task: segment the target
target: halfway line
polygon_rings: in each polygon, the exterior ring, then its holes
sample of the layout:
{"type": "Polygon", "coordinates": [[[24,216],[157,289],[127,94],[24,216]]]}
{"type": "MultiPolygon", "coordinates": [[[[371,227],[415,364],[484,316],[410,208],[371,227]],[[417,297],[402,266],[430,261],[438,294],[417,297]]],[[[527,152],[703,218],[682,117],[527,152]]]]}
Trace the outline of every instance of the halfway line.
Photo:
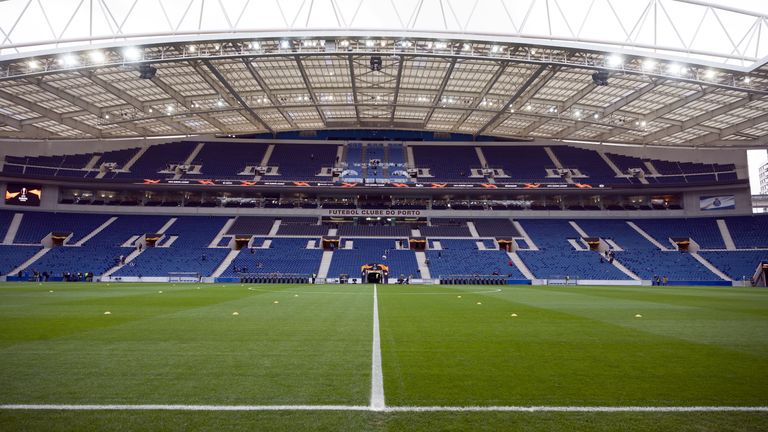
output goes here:
{"type": "Polygon", "coordinates": [[[377,290],[377,285],[374,283],[373,298],[373,329],[372,352],[371,375],[371,390],[370,409],[377,411],[385,410],[385,400],[383,383],[382,360],[380,342],[379,319],[378,313],[377,290]]]}

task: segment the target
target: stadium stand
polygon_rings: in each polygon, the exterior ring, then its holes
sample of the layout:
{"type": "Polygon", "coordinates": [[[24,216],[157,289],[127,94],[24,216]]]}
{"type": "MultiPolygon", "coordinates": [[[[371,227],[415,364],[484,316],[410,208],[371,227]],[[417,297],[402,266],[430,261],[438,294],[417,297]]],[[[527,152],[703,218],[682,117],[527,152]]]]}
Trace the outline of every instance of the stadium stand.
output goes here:
{"type": "Polygon", "coordinates": [[[669,239],[672,238],[692,238],[702,249],[721,249],[726,248],[718,227],[716,218],[704,218],[696,219],[692,218],[683,220],[679,219],[638,219],[633,222],[665,247],[669,248],[673,247],[669,239]]]}
{"type": "Polygon", "coordinates": [[[434,218],[430,221],[431,225],[419,225],[419,229],[422,236],[429,237],[471,237],[471,234],[465,220],[442,219],[434,218]]]}
{"type": "Polygon", "coordinates": [[[346,237],[408,237],[410,234],[410,230],[404,226],[378,225],[359,225],[341,224],[338,229],[338,235],[346,237]]]}
{"type": "Polygon", "coordinates": [[[198,175],[188,174],[184,174],[183,177],[191,177],[202,176],[209,178],[228,179],[226,178],[237,179],[253,178],[253,175],[238,175],[244,170],[247,165],[255,166],[259,166],[267,149],[268,145],[260,143],[218,142],[205,144],[192,162],[193,165],[201,165],[201,173],[198,175]]]}
{"type": "Polygon", "coordinates": [[[72,236],[67,243],[71,245],[77,242],[97,228],[109,219],[109,215],[95,214],[63,213],[56,213],[26,212],[23,217],[14,241],[15,244],[40,244],[41,240],[52,232],[71,232],[72,236]]]}
{"type": "MultiPolygon", "coordinates": [[[[73,154],[52,156],[6,156],[3,173],[30,176],[88,177],[92,178],[96,176],[102,163],[115,163],[120,170],[139,150],[132,148],[98,153],[73,154]],[[91,170],[83,169],[94,156],[100,156],[91,170]]],[[[351,142],[346,144],[344,164],[347,168],[339,179],[346,181],[378,183],[407,181],[405,147],[398,143],[383,144],[379,143],[351,142]],[[380,160],[379,166],[366,168],[372,160],[380,160]]],[[[670,161],[607,153],[608,157],[625,175],[630,168],[642,168],[649,183],[673,184],[731,182],[737,179],[734,164],[715,164],[680,161],[670,161]],[[661,175],[656,175],[646,166],[646,162],[652,165],[661,175]]],[[[555,168],[555,164],[545,150],[545,145],[481,145],[482,151],[490,168],[503,169],[505,176],[496,177],[496,182],[562,183],[560,177],[547,177],[546,169],[555,168]]],[[[184,178],[246,179],[253,176],[240,175],[246,165],[259,165],[270,144],[217,141],[206,143],[192,161],[192,165],[202,165],[201,173],[183,173],[184,178]]],[[[338,146],[329,144],[308,145],[276,144],[267,165],[278,167],[278,175],[265,177],[299,181],[330,180],[328,176],[317,176],[322,168],[335,166],[338,146]]],[[[411,145],[417,168],[429,168],[432,178],[423,178],[435,181],[486,181],[484,177],[470,178],[471,168],[481,168],[474,146],[457,144],[450,146],[433,146],[411,145]]],[[[573,179],[578,182],[618,185],[639,184],[637,179],[618,176],[596,151],[564,145],[554,145],[549,147],[565,168],[576,169],[588,177],[573,179]]],[[[183,141],[152,145],[146,151],[127,172],[106,172],[104,179],[122,178],[127,179],[168,177],[173,175],[157,173],[169,165],[184,162],[199,143],[183,141]]]]}
{"type": "Polygon", "coordinates": [[[326,225],[318,225],[316,217],[286,217],[281,218],[281,222],[277,235],[294,236],[318,236],[327,235],[330,227],[326,225]]]}
{"type": "Polygon", "coordinates": [[[347,274],[351,278],[360,278],[362,265],[376,263],[388,265],[390,269],[389,277],[397,277],[401,274],[417,277],[420,273],[414,252],[410,250],[396,250],[396,240],[392,239],[347,239],[341,238],[341,249],[334,250],[328,277],[336,278],[343,274],[347,274]],[[348,240],[353,240],[353,249],[344,249],[343,245],[348,240]]]}
{"type": "Polygon", "coordinates": [[[157,178],[168,177],[170,174],[159,174],[159,172],[165,169],[169,164],[182,163],[191,153],[198,144],[194,142],[176,142],[166,144],[150,146],[146,151],[135,163],[130,169],[130,172],[116,174],[116,178],[157,178]]]}
{"type": "Polygon", "coordinates": [[[726,222],[736,247],[741,249],[764,248],[768,245],[768,216],[762,215],[754,216],[740,216],[727,218],[726,222]]]}
{"type": "Polygon", "coordinates": [[[469,179],[470,168],[480,168],[480,162],[473,146],[412,146],[416,168],[429,168],[434,181],[459,181],[463,182],[472,181],[484,181],[484,179],[469,179]]]}
{"type": "Polygon", "coordinates": [[[649,280],[657,276],[666,276],[672,281],[720,281],[721,279],[686,252],[664,251],[660,250],[622,220],[577,220],[578,225],[590,236],[613,239],[624,251],[616,252],[616,259],[632,271],[642,279],[649,280]]]}
{"type": "MultiPolygon", "coordinates": [[[[614,184],[622,182],[617,178],[615,173],[596,151],[566,146],[552,146],[551,149],[558,159],[562,164],[564,168],[577,168],[583,174],[589,177],[583,181],[589,183],[597,183],[614,184]]],[[[582,181],[580,178],[573,181],[582,181]]]]}
{"type": "Polygon", "coordinates": [[[336,154],[338,146],[334,145],[283,145],[277,144],[274,148],[273,152],[269,160],[269,165],[278,167],[279,177],[290,180],[304,180],[302,181],[323,179],[323,177],[317,177],[322,167],[333,167],[335,163],[336,154]]]}
{"type": "Polygon", "coordinates": [[[510,219],[474,219],[473,222],[476,230],[480,237],[517,237],[520,235],[510,219]]]}
{"type": "Polygon", "coordinates": [[[137,236],[147,233],[155,233],[168,221],[170,217],[158,216],[121,216],[106,229],[87,241],[82,247],[69,246],[55,247],[29,267],[41,272],[46,271],[52,274],[60,276],[66,272],[89,272],[100,275],[115,265],[116,261],[120,255],[126,256],[132,252],[134,248],[121,246],[133,236],[137,236]]]}
{"type": "Polygon", "coordinates": [[[40,250],[40,247],[26,246],[20,246],[0,245],[0,276],[6,275],[29,259],[40,250]]]}
{"type": "Polygon", "coordinates": [[[764,249],[763,250],[735,251],[704,251],[699,254],[716,267],[734,280],[750,280],[754,275],[758,265],[762,262],[768,262],[768,250],[764,249]]]}
{"type": "MultiPolygon", "coordinates": [[[[254,247],[241,249],[235,259],[222,275],[224,277],[239,277],[243,274],[275,274],[308,275],[317,274],[323,254],[322,249],[306,249],[307,243],[311,240],[319,240],[314,238],[271,238],[271,243],[269,248],[254,247]]],[[[264,239],[254,240],[254,246],[261,246],[264,239]]]]}
{"type": "MultiPolygon", "coordinates": [[[[233,234],[255,236],[254,249],[244,248],[221,276],[236,277],[247,267],[249,274],[302,274],[306,276],[318,272],[323,253],[318,243],[333,225],[318,223],[318,217],[281,217],[277,235],[269,238],[271,245],[261,248],[276,219],[269,217],[239,216],[216,247],[207,248],[230,217],[221,216],[178,216],[155,247],[145,248],[132,263],[117,270],[112,276],[166,276],[172,272],[194,272],[210,276],[230,251],[229,247],[233,234]],[[307,249],[308,241],[315,241],[315,249],[307,249]]],[[[487,275],[494,273],[518,280],[524,277],[503,250],[498,250],[494,237],[512,237],[516,241],[520,258],[536,278],[549,279],[568,277],[584,280],[627,280],[631,277],[603,259],[600,253],[574,249],[569,239],[585,247],[576,229],[565,219],[523,219],[519,221],[540,251],[530,250],[509,218],[431,218],[434,226],[420,227],[421,235],[429,238],[426,255],[432,277],[462,274],[487,275]],[[467,224],[472,221],[480,237],[472,239],[467,224]]],[[[34,255],[41,240],[52,231],[74,232],[67,246],[54,247],[26,269],[60,276],[65,272],[92,272],[99,275],[114,266],[117,258],[134,252],[134,247],[122,247],[129,239],[157,231],[170,220],[170,216],[122,215],[79,247],[71,245],[92,232],[111,217],[105,214],[25,212],[13,245],[0,247],[0,268],[6,273],[34,255]]],[[[634,223],[660,243],[673,249],[668,237],[691,237],[702,247],[701,256],[729,277],[738,280],[749,279],[760,261],[768,258],[765,247],[768,243],[765,232],[766,216],[723,217],[739,250],[726,250],[715,218],[634,219],[634,223]]],[[[622,250],[615,250],[615,259],[643,280],[666,276],[673,282],[718,282],[722,279],[688,252],[662,251],[622,219],[574,219],[575,223],[589,236],[613,242],[622,250]]],[[[410,236],[410,226],[340,224],[341,246],[333,252],[328,278],[343,274],[356,277],[362,264],[382,262],[393,267],[390,276],[419,275],[414,250],[396,248],[410,236]],[[347,241],[353,242],[353,249],[344,249],[347,241]]],[[[1,231],[6,229],[16,212],[0,210],[1,231]]]]}
{"type": "MultiPolygon", "coordinates": [[[[433,239],[432,244],[436,240],[440,242],[442,250],[427,250],[426,255],[429,260],[429,267],[431,276],[440,278],[459,275],[500,275],[519,280],[525,279],[521,272],[510,262],[510,258],[505,252],[497,250],[489,250],[483,251],[478,249],[475,240],[440,239],[433,239]]],[[[491,249],[493,241],[483,243],[491,249]]]]}
{"type": "Polygon", "coordinates": [[[227,231],[227,235],[260,235],[265,236],[269,233],[274,223],[274,219],[265,217],[239,216],[227,231]]]}
{"type": "Polygon", "coordinates": [[[10,226],[16,212],[8,211],[0,211],[0,239],[4,238],[6,234],[8,229],[10,226]]]}
{"type": "Polygon", "coordinates": [[[567,277],[594,280],[626,280],[631,278],[607,262],[601,262],[599,253],[588,251],[576,251],[566,240],[580,238],[578,233],[572,228],[566,220],[519,220],[520,223],[540,250],[536,251],[519,251],[518,254],[525,264],[537,278],[550,279],[567,277]]]}
{"type": "Polygon", "coordinates": [[[164,234],[166,239],[175,236],[176,240],[168,247],[148,247],[128,265],[124,266],[114,273],[114,276],[158,276],[163,277],[172,272],[195,272],[204,277],[211,275],[225,257],[229,251],[223,248],[206,248],[228,219],[223,217],[179,217],[164,234]]]}

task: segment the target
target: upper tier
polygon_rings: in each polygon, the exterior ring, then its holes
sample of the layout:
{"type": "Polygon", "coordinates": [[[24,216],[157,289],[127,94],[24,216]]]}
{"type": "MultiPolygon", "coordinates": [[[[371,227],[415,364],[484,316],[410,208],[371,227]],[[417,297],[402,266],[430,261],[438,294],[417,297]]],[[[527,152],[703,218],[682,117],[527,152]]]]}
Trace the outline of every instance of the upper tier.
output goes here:
{"type": "Polygon", "coordinates": [[[310,144],[181,141],[146,147],[103,152],[49,156],[5,156],[2,174],[32,178],[60,177],[133,182],[144,180],[207,180],[343,182],[392,185],[411,182],[520,184],[525,183],[542,183],[621,187],[635,185],[700,185],[732,182],[738,179],[735,165],[731,163],[705,163],[642,158],[564,145],[539,145],[468,143],[428,145],[389,143],[310,144]]]}

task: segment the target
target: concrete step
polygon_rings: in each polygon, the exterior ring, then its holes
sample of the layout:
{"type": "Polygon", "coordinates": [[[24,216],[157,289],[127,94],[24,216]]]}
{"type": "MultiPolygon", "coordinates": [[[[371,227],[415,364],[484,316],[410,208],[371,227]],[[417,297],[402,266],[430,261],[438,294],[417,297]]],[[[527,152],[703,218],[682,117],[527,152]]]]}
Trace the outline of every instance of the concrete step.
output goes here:
{"type": "Polygon", "coordinates": [[[480,237],[473,222],[471,221],[467,221],[466,223],[469,230],[473,238],[474,237],[476,238],[480,237]]]}
{"type": "Polygon", "coordinates": [[[415,254],[418,266],[420,273],[421,279],[431,279],[431,274],[429,268],[426,263],[426,256],[425,252],[421,251],[417,251],[415,254]]]}
{"type": "Polygon", "coordinates": [[[128,255],[125,258],[124,264],[119,264],[115,266],[103,273],[101,277],[104,278],[109,277],[117,271],[127,265],[141,254],[146,249],[142,248],[141,250],[135,249],[128,255]]]}
{"type": "Polygon", "coordinates": [[[10,225],[9,224],[8,230],[4,238],[2,243],[6,245],[12,245],[14,241],[23,218],[23,213],[15,213],[10,225]]]}
{"type": "Polygon", "coordinates": [[[74,246],[81,246],[89,240],[98,234],[105,229],[117,219],[117,217],[111,217],[105,222],[90,233],[81,239],[81,240],[74,244],[74,246]]]}
{"type": "Polygon", "coordinates": [[[14,276],[20,271],[24,270],[51,250],[50,248],[43,248],[23,263],[14,269],[7,274],[14,276]]]}
{"type": "Polygon", "coordinates": [[[574,229],[581,237],[591,237],[574,221],[569,221],[569,223],[574,229]]]}
{"type": "Polygon", "coordinates": [[[691,256],[698,261],[714,274],[726,281],[731,281],[733,280],[703,257],[697,253],[690,253],[691,256]]]}
{"type": "Polygon", "coordinates": [[[627,224],[654,245],[660,249],[665,251],[669,251],[670,249],[664,246],[651,236],[648,234],[633,222],[627,220],[627,224]]]}
{"type": "Polygon", "coordinates": [[[268,234],[268,236],[272,237],[277,235],[279,228],[281,224],[281,220],[280,219],[276,219],[273,224],[268,234]]]}
{"type": "Polygon", "coordinates": [[[551,148],[547,146],[548,147],[544,147],[544,149],[547,154],[556,168],[560,169],[564,168],[562,164],[554,153],[551,148]]]}
{"type": "Polygon", "coordinates": [[[229,268],[231,264],[240,252],[241,251],[235,250],[231,250],[220,264],[212,274],[211,277],[215,278],[221,276],[227,268],[229,268]]]}
{"type": "Polygon", "coordinates": [[[228,219],[226,223],[225,223],[217,234],[208,246],[209,248],[213,248],[217,247],[222,237],[226,235],[228,231],[234,223],[236,219],[235,217],[228,219]]]}
{"type": "Polygon", "coordinates": [[[717,224],[727,250],[736,250],[735,242],[733,240],[728,227],[724,219],[718,219],[717,224]]]}
{"type": "Polygon", "coordinates": [[[329,271],[333,255],[333,251],[324,251],[322,257],[320,265],[317,274],[317,279],[326,279],[328,276],[328,271],[329,271]]]}
{"type": "Polygon", "coordinates": [[[525,277],[527,279],[531,280],[535,279],[535,277],[516,252],[506,252],[512,262],[525,277]]]}
{"type": "Polygon", "coordinates": [[[614,259],[612,265],[634,280],[638,281],[642,279],[636,274],[628,268],[626,267],[621,263],[620,263],[618,259],[614,259]]]}
{"type": "Polygon", "coordinates": [[[532,240],[520,223],[517,221],[513,220],[512,222],[515,227],[520,235],[521,236],[523,237],[528,245],[528,249],[531,250],[540,250],[532,240]]]}

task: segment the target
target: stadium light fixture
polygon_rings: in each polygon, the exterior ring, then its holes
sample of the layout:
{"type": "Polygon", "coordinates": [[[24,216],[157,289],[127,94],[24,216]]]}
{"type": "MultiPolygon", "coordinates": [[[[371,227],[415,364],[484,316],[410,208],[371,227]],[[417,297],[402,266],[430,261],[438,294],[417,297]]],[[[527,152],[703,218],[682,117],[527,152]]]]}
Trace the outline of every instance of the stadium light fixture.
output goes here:
{"type": "Polygon", "coordinates": [[[135,61],[141,59],[142,54],[140,50],[138,48],[134,47],[128,47],[123,50],[123,55],[126,60],[131,61],[135,61]]]}
{"type": "Polygon", "coordinates": [[[365,46],[368,48],[372,48],[374,46],[375,42],[374,40],[368,39],[365,42],[365,46]]]}
{"type": "Polygon", "coordinates": [[[349,47],[350,41],[345,39],[340,42],[340,46],[345,48],[348,47],[349,47]]]}
{"type": "Polygon", "coordinates": [[[40,68],[40,64],[38,61],[34,60],[31,60],[27,62],[27,65],[30,70],[36,70],[40,68]]]}
{"type": "Polygon", "coordinates": [[[709,69],[705,71],[704,76],[705,78],[710,80],[715,78],[716,74],[715,70],[709,69]]]}
{"type": "Polygon", "coordinates": [[[610,67],[619,67],[621,66],[623,62],[623,58],[621,56],[615,55],[609,55],[606,60],[606,64],[610,67]]]}
{"type": "Polygon", "coordinates": [[[254,50],[259,50],[261,49],[261,45],[259,41],[252,41],[251,44],[251,49],[254,50]]]}
{"type": "Polygon", "coordinates": [[[462,47],[462,50],[465,51],[470,51],[471,49],[471,45],[468,43],[464,43],[462,47]]]}
{"type": "Polygon", "coordinates": [[[195,53],[197,50],[196,46],[194,45],[189,45],[188,47],[188,51],[191,53],[195,53]]]}
{"type": "Polygon", "coordinates": [[[282,49],[286,49],[290,48],[290,42],[287,40],[282,40],[280,44],[280,45],[282,49]]]}
{"type": "Polygon", "coordinates": [[[743,79],[743,81],[745,84],[749,84],[751,82],[751,78],[749,76],[745,76],[743,79]]]}
{"type": "Polygon", "coordinates": [[[386,47],[387,43],[387,41],[386,40],[382,40],[380,41],[380,45],[382,48],[386,47]]]}
{"type": "Polygon", "coordinates": [[[447,48],[447,43],[443,41],[439,41],[435,42],[435,48],[438,49],[443,49],[447,48]]]}
{"type": "Polygon", "coordinates": [[[640,122],[640,126],[644,128],[647,126],[647,122],[644,120],[640,122]]]}
{"type": "Polygon", "coordinates": [[[491,48],[491,52],[494,53],[499,53],[501,50],[501,46],[497,45],[493,45],[491,48]]]}
{"type": "Polygon", "coordinates": [[[657,65],[656,61],[651,59],[647,59],[643,61],[642,65],[642,69],[645,71],[649,71],[654,69],[657,65]]]}
{"type": "Polygon", "coordinates": [[[105,54],[101,51],[96,50],[98,51],[92,51],[89,53],[89,57],[93,63],[103,63],[106,59],[105,54]]]}
{"type": "Polygon", "coordinates": [[[594,119],[597,120],[598,120],[600,116],[599,115],[598,113],[594,113],[593,116],[594,119]]]}
{"type": "Polygon", "coordinates": [[[667,70],[669,74],[681,76],[685,74],[686,70],[687,69],[683,66],[675,63],[672,63],[667,66],[667,70]]]}
{"type": "Polygon", "coordinates": [[[59,62],[65,66],[70,67],[71,67],[75,66],[79,64],[79,61],[77,57],[71,54],[66,54],[59,59],[59,62]]]}
{"type": "Polygon", "coordinates": [[[220,100],[217,101],[217,106],[221,108],[222,107],[224,107],[224,101],[220,99],[220,100]]]}

